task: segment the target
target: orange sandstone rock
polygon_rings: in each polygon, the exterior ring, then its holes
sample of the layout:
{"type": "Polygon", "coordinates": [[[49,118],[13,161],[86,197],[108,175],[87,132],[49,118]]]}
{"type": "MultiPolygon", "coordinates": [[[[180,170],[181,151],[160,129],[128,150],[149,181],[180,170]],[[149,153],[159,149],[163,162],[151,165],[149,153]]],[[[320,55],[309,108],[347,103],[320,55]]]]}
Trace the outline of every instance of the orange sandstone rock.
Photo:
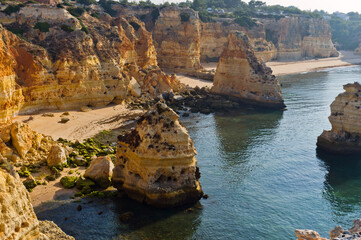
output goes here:
{"type": "Polygon", "coordinates": [[[235,32],[229,35],[228,42],[222,54],[217,67],[216,73],[211,91],[218,94],[234,96],[244,102],[274,108],[285,108],[280,86],[276,77],[272,75],[272,71],[256,58],[246,35],[240,32],[235,32]]]}
{"type": "Polygon", "coordinates": [[[199,181],[200,175],[195,156],[197,152],[194,147],[193,142],[190,138],[187,129],[178,121],[179,117],[174,111],[162,103],[157,103],[154,109],[149,111],[139,119],[136,128],[122,136],[118,137],[119,141],[117,151],[117,155],[112,181],[115,186],[120,190],[124,190],[129,197],[141,202],[157,207],[172,207],[195,202],[199,200],[203,194],[199,181]]]}

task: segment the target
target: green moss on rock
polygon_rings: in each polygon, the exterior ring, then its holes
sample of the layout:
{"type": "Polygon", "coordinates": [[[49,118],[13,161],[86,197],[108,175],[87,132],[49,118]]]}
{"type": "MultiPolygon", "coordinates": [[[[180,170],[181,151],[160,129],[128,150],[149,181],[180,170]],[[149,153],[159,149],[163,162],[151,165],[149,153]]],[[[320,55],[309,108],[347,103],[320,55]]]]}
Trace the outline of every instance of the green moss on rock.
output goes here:
{"type": "Polygon", "coordinates": [[[72,176],[65,176],[60,179],[60,182],[64,188],[73,188],[75,186],[78,179],[78,177],[72,176]]]}

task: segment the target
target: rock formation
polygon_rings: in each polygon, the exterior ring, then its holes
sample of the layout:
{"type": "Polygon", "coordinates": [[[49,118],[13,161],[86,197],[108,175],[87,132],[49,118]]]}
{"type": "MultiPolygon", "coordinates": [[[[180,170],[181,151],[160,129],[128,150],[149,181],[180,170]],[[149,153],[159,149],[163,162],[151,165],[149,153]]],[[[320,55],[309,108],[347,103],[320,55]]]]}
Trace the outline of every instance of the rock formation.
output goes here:
{"type": "Polygon", "coordinates": [[[228,41],[228,35],[232,32],[237,31],[241,31],[247,33],[249,41],[255,52],[255,55],[260,59],[264,61],[269,61],[277,58],[277,50],[273,43],[266,40],[266,30],[263,25],[259,22],[258,26],[254,27],[250,29],[242,27],[237,24],[233,22],[219,22],[215,22],[205,23],[201,22],[201,61],[210,62],[218,62],[219,59],[228,41]]]}
{"type": "Polygon", "coordinates": [[[328,118],[333,128],[329,131],[325,131],[318,137],[317,146],[322,149],[332,152],[348,154],[349,153],[361,153],[361,108],[361,86],[359,83],[355,82],[356,83],[344,85],[345,92],[338,95],[331,105],[331,114],[328,118]]]}
{"type": "Polygon", "coordinates": [[[196,152],[187,130],[178,120],[179,116],[171,109],[163,103],[157,103],[154,109],[150,110],[138,120],[136,128],[124,135],[118,137],[117,156],[113,173],[113,184],[120,190],[124,190],[129,197],[156,207],[172,207],[195,202],[199,200],[203,194],[199,181],[200,175],[195,156],[196,152]]]}
{"type": "Polygon", "coordinates": [[[191,9],[175,7],[168,7],[162,9],[153,29],[153,38],[155,42],[159,66],[163,69],[170,71],[186,73],[195,72],[201,69],[200,58],[200,24],[197,12],[191,9]]]}
{"type": "Polygon", "coordinates": [[[63,232],[53,223],[48,221],[42,222],[37,219],[32,207],[29,194],[24,186],[21,182],[18,175],[10,164],[7,163],[5,159],[0,159],[0,205],[2,209],[0,216],[0,239],[12,240],[25,239],[38,240],[59,239],[70,240],[74,238],[67,235],[63,232]]]}
{"type": "MultiPolygon", "coordinates": [[[[130,78],[134,77],[142,86],[143,77],[149,74],[153,76],[158,75],[161,80],[171,82],[165,91],[171,92],[174,85],[179,87],[180,83],[171,77],[161,72],[157,66],[156,54],[151,33],[145,29],[144,23],[133,17],[125,18],[121,17],[113,18],[103,12],[99,12],[97,17],[91,16],[92,10],[85,12],[78,18],[71,15],[66,9],[34,4],[22,6],[18,12],[8,15],[0,11],[0,22],[5,26],[0,28],[0,122],[7,122],[18,112],[31,112],[43,109],[62,109],[77,108],[81,106],[103,106],[112,102],[119,103],[127,97],[130,78]],[[27,42],[4,28],[21,33],[20,36],[27,39],[27,42]],[[138,71],[128,75],[129,65],[138,71]]],[[[164,85],[156,83],[152,85],[150,92],[160,92],[158,86],[164,85]]],[[[149,92],[144,86],[141,91],[149,92]]]]}
{"type": "Polygon", "coordinates": [[[51,137],[40,134],[32,130],[27,124],[19,122],[13,122],[15,123],[0,126],[0,158],[3,157],[12,162],[18,164],[24,164],[44,162],[47,158],[51,148],[55,143],[51,137]]]}
{"type": "Polygon", "coordinates": [[[361,239],[361,219],[359,219],[352,221],[354,222],[354,226],[348,230],[344,230],[341,226],[338,226],[333,229],[329,232],[330,237],[329,239],[321,237],[318,232],[311,230],[300,230],[296,229],[295,232],[296,235],[298,240],[350,240],[352,239],[357,240],[361,239]]]}
{"type": "Polygon", "coordinates": [[[256,58],[246,35],[241,32],[234,32],[229,35],[228,42],[222,54],[217,67],[216,73],[211,91],[214,93],[233,96],[238,98],[244,102],[274,108],[285,108],[280,86],[276,77],[272,75],[272,71],[256,58]]]}
{"type": "Polygon", "coordinates": [[[308,57],[312,58],[317,57],[335,57],[339,55],[331,40],[331,31],[329,23],[325,20],[321,19],[301,17],[288,17],[282,18],[278,21],[274,20],[264,19],[261,20],[265,27],[267,32],[267,39],[274,43],[278,50],[277,60],[281,60],[285,59],[290,60],[296,60],[308,57]]]}

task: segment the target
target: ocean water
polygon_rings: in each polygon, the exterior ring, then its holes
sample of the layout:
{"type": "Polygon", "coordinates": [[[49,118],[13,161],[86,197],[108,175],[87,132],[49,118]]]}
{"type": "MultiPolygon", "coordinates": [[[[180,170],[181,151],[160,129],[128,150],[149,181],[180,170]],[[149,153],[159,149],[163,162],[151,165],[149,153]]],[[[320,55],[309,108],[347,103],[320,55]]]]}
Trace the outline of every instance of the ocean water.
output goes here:
{"type": "Polygon", "coordinates": [[[277,239],[295,239],[294,229],[315,229],[324,237],[328,237],[328,231],[337,225],[350,228],[353,219],[361,218],[361,156],[339,156],[316,151],[316,140],[323,130],[331,127],[327,119],[330,114],[329,106],[336,96],[343,91],[342,86],[361,79],[361,66],[332,69],[313,73],[284,76],[280,78],[287,111],[270,111],[247,108],[238,112],[205,115],[193,114],[189,117],[181,119],[188,129],[198,152],[197,158],[202,176],[200,180],[204,191],[210,198],[200,200],[192,212],[185,211],[189,206],[177,209],[161,210],[141,205],[129,199],[103,200],[85,199],[80,203],[62,200],[45,203],[35,209],[39,219],[53,220],[67,233],[79,240],[122,239],[258,239],[262,240],[277,239]],[[135,216],[127,223],[120,222],[118,215],[131,210],[135,216]],[[75,211],[79,203],[83,206],[82,211],[75,211]]]}

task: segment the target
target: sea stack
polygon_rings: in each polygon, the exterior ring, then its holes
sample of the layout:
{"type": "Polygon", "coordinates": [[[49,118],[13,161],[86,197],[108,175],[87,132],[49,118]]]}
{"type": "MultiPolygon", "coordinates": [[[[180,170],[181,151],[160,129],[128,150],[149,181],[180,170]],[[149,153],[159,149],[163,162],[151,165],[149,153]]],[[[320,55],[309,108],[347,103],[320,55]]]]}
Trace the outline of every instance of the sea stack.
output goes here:
{"type": "Polygon", "coordinates": [[[361,86],[359,83],[355,82],[356,83],[344,85],[345,92],[338,95],[331,105],[331,114],[328,118],[333,128],[329,131],[324,131],[318,138],[317,144],[318,148],[331,152],[344,154],[361,153],[361,86]]]}
{"type": "Polygon", "coordinates": [[[156,207],[165,208],[173,207],[196,202],[202,197],[203,193],[199,182],[200,174],[195,156],[197,153],[195,148],[186,128],[178,121],[179,117],[176,113],[165,104],[158,102],[153,109],[149,111],[138,120],[135,128],[123,135],[118,137],[117,157],[115,163],[115,167],[113,171],[113,184],[118,190],[122,190],[131,198],[136,200],[156,207]]]}
{"type": "Polygon", "coordinates": [[[244,33],[238,31],[230,33],[228,40],[219,61],[214,79],[213,86],[211,90],[213,93],[237,97],[241,101],[246,103],[268,107],[281,109],[285,107],[279,83],[275,76],[272,74],[272,70],[264,65],[265,64],[257,59],[249,43],[248,38],[244,33]]]}

